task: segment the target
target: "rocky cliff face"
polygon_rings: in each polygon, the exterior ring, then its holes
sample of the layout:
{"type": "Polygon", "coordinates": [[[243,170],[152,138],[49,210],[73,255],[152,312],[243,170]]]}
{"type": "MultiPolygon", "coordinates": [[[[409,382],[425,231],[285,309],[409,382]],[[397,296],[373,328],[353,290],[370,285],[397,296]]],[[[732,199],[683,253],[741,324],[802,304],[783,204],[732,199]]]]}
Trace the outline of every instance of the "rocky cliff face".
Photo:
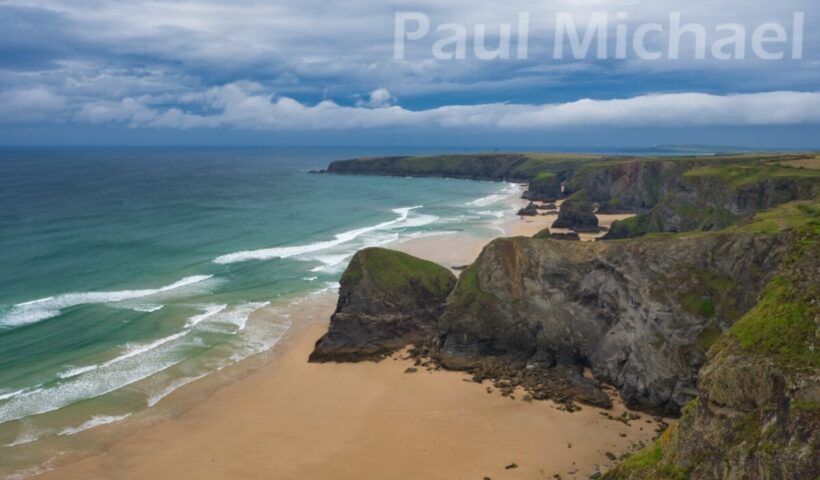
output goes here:
{"type": "Polygon", "coordinates": [[[583,190],[569,197],[561,206],[558,217],[551,227],[556,228],[564,228],[571,229],[577,232],[590,232],[597,233],[599,230],[598,223],[598,219],[595,213],[595,209],[586,192],[583,190]]]}
{"type": "Polygon", "coordinates": [[[474,265],[463,273],[438,326],[443,331],[442,364],[451,368],[467,368],[487,358],[564,367],[589,367],[596,378],[616,386],[630,405],[674,414],[696,395],[695,376],[705,361],[705,348],[742,314],[754,305],[755,299],[781,260],[783,249],[779,236],[708,235],[670,240],[585,243],[519,238],[497,240],[488,246],[474,265]]]}
{"type": "Polygon", "coordinates": [[[820,471],[820,349],[820,286],[817,281],[820,270],[820,238],[816,229],[814,234],[794,236],[784,264],[764,290],[757,305],[737,322],[709,351],[709,360],[699,374],[698,385],[700,396],[686,407],[677,428],[666,433],[656,445],[630,458],[606,476],[611,479],[652,479],[675,478],[708,479],[816,479],[820,471]]]}
{"type": "Polygon", "coordinates": [[[357,252],[342,277],[338,303],[327,334],[318,341],[310,357],[310,361],[355,361],[380,358],[409,344],[420,342],[434,334],[437,320],[443,311],[446,298],[455,285],[457,279],[450,271],[436,264],[398,252],[377,248],[371,248],[357,252]]]}
{"type": "Polygon", "coordinates": [[[720,163],[707,165],[701,160],[692,162],[674,161],[624,165],[577,177],[576,187],[584,186],[593,198],[600,197],[609,199],[603,201],[602,211],[624,209],[640,212],[638,217],[615,223],[605,239],[626,238],[657,232],[715,231],[743,221],[757,212],[788,202],[816,198],[820,174],[765,164],[720,163]]]}
{"type": "Polygon", "coordinates": [[[528,182],[529,187],[523,198],[534,200],[551,200],[581,193],[600,206],[599,213],[638,212],[638,217],[615,223],[605,239],[631,238],[654,232],[715,231],[742,222],[755,212],[792,201],[816,198],[820,182],[820,172],[806,169],[802,170],[783,166],[783,162],[811,159],[811,155],[753,155],[714,157],[638,158],[566,155],[479,154],[421,157],[393,157],[332,162],[327,171],[331,173],[356,174],[447,177],[528,182]]]}

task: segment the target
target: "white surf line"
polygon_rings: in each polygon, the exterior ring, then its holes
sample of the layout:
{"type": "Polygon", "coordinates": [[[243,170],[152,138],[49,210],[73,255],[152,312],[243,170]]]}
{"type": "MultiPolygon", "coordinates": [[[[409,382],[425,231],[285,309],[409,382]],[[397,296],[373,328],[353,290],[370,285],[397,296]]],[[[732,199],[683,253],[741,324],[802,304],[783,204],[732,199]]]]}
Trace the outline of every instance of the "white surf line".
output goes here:
{"type": "Polygon", "coordinates": [[[59,315],[63,309],[84,304],[100,304],[120,302],[126,300],[147,297],[168,292],[189,286],[211,279],[214,275],[198,275],[186,277],[169,285],[154,289],[112,291],[90,292],[76,292],[47,297],[14,305],[6,315],[0,317],[0,327],[15,327],[38,322],[59,315]]]}
{"type": "MultiPolygon", "coordinates": [[[[304,245],[268,248],[236,252],[220,256],[213,260],[216,264],[228,264],[256,260],[267,260],[277,258],[286,258],[327,249],[349,242],[367,233],[379,230],[394,228],[398,226],[405,227],[419,226],[413,220],[405,225],[400,225],[408,219],[410,212],[424,206],[418,206],[393,209],[394,213],[398,214],[398,218],[375,225],[352,230],[337,234],[333,240],[323,241],[304,245]]],[[[424,220],[429,221],[429,218],[424,220]]]]}
{"type": "Polygon", "coordinates": [[[107,367],[136,356],[150,351],[168,343],[183,337],[192,331],[192,328],[203,321],[219,313],[225,309],[228,305],[214,305],[206,308],[206,311],[201,314],[191,317],[186,323],[184,329],[178,332],[146,344],[139,344],[131,346],[125,346],[125,353],[100,364],[74,368],[68,370],[57,374],[60,379],[66,379],[77,376],[101,368],[107,367]]]}

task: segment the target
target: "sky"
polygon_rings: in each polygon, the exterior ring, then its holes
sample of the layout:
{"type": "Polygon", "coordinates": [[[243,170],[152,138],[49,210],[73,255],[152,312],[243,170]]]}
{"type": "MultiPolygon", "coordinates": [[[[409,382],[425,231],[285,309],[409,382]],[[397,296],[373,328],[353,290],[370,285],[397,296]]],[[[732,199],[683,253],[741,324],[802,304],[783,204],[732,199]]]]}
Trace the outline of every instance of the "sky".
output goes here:
{"type": "Polygon", "coordinates": [[[479,0],[349,0],[341,3],[322,0],[187,0],[183,1],[129,0],[0,0],[0,145],[365,145],[510,147],[588,147],[699,144],[769,148],[820,149],[820,8],[817,0],[507,0],[503,2],[479,0]],[[558,14],[569,14],[581,39],[603,14],[610,21],[603,35],[595,36],[586,55],[574,55],[568,35],[560,59],[556,53],[558,14]],[[706,33],[703,58],[699,58],[697,34],[683,34],[678,59],[669,54],[671,15],[678,14],[684,24],[700,24],[706,33]],[[763,24],[780,24],[786,37],[767,42],[764,53],[784,51],[783,59],[763,59],[755,49],[754,31],[763,24]],[[745,58],[716,58],[715,42],[727,36],[726,24],[741,25],[744,39],[720,49],[745,58]],[[640,27],[657,23],[663,31],[645,34],[643,45],[662,58],[644,59],[633,46],[640,27]],[[405,22],[405,36],[397,32],[398,19],[426,18],[428,33],[418,32],[419,22],[405,22]],[[510,28],[508,58],[486,58],[505,42],[504,28],[510,28]],[[458,41],[446,41],[463,27],[463,52],[458,41]],[[618,38],[627,38],[625,55],[617,55],[618,38]],[[526,41],[522,40],[521,14],[528,18],[526,41]],[[596,50],[602,37],[607,42],[604,56],[596,50]],[[404,39],[403,55],[398,55],[397,37],[404,39]],[[797,31],[803,36],[796,54],[797,31]]]}

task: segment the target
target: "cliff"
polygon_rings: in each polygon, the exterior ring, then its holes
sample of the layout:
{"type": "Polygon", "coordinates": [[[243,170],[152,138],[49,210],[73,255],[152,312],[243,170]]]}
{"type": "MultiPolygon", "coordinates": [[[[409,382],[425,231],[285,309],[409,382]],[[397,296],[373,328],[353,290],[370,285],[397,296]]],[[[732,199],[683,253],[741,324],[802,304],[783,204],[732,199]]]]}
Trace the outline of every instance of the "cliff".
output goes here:
{"type": "Polygon", "coordinates": [[[562,196],[562,185],[584,162],[604,160],[602,156],[571,154],[545,154],[489,153],[482,154],[444,155],[416,157],[390,157],[351,159],[332,162],[323,173],[354,175],[372,175],[457,178],[494,181],[529,182],[529,188],[524,197],[533,200],[554,200],[562,196]]]}
{"type": "Polygon", "coordinates": [[[402,253],[379,248],[370,248],[357,252],[341,278],[339,297],[336,310],[331,319],[329,331],[317,343],[309,361],[355,361],[381,358],[407,345],[419,342],[431,335],[444,308],[446,298],[455,285],[457,279],[450,271],[436,264],[402,253]]]}
{"type": "Polygon", "coordinates": [[[581,194],[600,206],[598,213],[636,212],[640,215],[627,220],[615,223],[605,239],[631,238],[654,232],[714,231],[747,221],[755,212],[793,201],[817,198],[820,173],[813,165],[818,161],[815,154],[751,154],[708,157],[629,157],[559,154],[512,154],[480,154],[358,159],[333,162],[325,172],[340,174],[451,177],[483,180],[528,182],[525,199],[549,201],[581,194]]]}
{"type": "Polygon", "coordinates": [[[820,208],[804,212],[812,225],[791,235],[785,261],[763,291],[755,307],[734,324],[710,349],[707,363],[700,372],[698,379],[699,397],[686,406],[677,427],[665,433],[655,445],[632,456],[605,477],[611,479],[815,479],[820,471],[820,352],[818,348],[820,340],[820,287],[817,280],[820,268],[820,208]]]}
{"type": "Polygon", "coordinates": [[[449,368],[468,369],[489,359],[511,364],[557,366],[575,372],[590,368],[596,379],[615,386],[630,406],[673,414],[696,395],[695,380],[709,344],[754,305],[755,299],[782,260],[783,238],[740,233],[707,235],[680,238],[587,243],[540,239],[516,238],[496,240],[485,249],[475,264],[463,273],[438,325],[442,332],[441,363],[449,368]]]}

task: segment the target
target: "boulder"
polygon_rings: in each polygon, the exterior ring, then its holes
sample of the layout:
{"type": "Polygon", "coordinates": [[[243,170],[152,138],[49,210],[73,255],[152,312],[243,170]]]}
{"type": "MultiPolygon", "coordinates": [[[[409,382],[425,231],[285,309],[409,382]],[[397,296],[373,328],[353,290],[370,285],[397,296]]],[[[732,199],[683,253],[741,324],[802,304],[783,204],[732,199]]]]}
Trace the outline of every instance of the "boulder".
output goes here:
{"type": "Polygon", "coordinates": [[[537,208],[534,203],[530,202],[527,206],[523,208],[518,211],[517,215],[522,216],[537,216],[539,213],[537,208]]]}

